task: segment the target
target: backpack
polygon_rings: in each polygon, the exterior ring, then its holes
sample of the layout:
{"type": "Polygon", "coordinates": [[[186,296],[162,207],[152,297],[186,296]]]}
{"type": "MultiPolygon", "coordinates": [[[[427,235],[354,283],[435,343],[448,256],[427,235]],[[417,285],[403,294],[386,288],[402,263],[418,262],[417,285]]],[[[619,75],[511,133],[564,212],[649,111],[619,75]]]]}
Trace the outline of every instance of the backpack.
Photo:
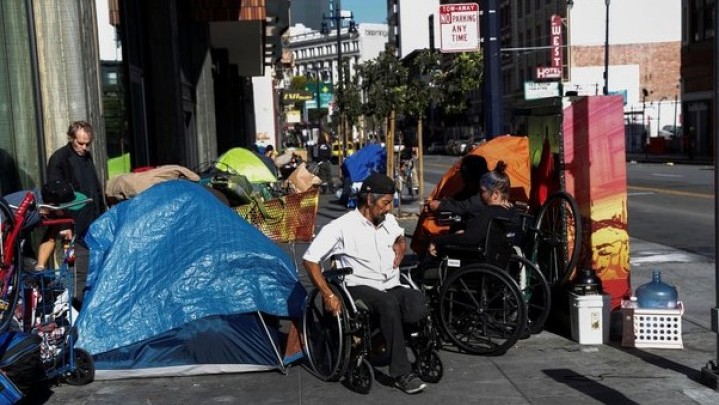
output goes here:
{"type": "Polygon", "coordinates": [[[231,174],[222,172],[218,172],[212,176],[209,182],[211,187],[222,192],[228,199],[232,206],[242,205],[250,203],[252,200],[253,187],[249,180],[244,175],[236,174],[231,174]]]}

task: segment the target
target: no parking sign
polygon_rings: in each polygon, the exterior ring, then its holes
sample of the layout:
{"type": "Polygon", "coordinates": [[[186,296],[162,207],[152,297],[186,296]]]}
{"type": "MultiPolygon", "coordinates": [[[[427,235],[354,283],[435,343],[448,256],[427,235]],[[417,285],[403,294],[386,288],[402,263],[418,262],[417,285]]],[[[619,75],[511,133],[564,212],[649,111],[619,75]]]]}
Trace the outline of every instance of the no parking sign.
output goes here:
{"type": "Polygon", "coordinates": [[[441,47],[443,53],[477,51],[479,48],[479,7],[477,3],[460,3],[456,4],[439,5],[441,47]]]}

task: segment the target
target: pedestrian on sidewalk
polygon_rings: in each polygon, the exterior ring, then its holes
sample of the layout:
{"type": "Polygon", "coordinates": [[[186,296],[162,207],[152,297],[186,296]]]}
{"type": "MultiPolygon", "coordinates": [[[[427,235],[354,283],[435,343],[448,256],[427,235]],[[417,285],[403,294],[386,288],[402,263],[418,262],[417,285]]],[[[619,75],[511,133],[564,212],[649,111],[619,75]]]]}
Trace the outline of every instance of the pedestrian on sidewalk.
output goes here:
{"type": "Polygon", "coordinates": [[[105,211],[106,207],[103,190],[90,151],[90,147],[94,137],[92,125],[85,121],[76,121],[71,123],[67,131],[68,143],[53,153],[49,160],[47,169],[48,181],[58,181],[69,183],[75,191],[79,192],[90,198],[92,202],[77,210],[71,212],[75,225],[74,231],[76,236],[75,251],[76,260],[75,265],[76,280],[75,305],[81,307],[89,263],[89,254],[84,238],[91,223],[105,211]]]}

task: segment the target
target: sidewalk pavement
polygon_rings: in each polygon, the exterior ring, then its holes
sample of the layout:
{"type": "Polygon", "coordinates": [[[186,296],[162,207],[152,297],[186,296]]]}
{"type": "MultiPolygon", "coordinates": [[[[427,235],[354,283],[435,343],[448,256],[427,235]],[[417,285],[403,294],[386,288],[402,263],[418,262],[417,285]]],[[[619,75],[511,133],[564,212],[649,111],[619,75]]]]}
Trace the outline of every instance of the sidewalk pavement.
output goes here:
{"type": "MultiPolygon", "coordinates": [[[[369,395],[354,394],[340,383],[322,383],[298,365],[290,367],[285,374],[278,372],[264,372],[210,376],[141,379],[97,382],[79,387],[65,385],[54,388],[47,404],[169,404],[188,403],[311,404],[364,404],[369,402],[418,405],[443,403],[564,404],[587,403],[636,404],[719,404],[719,393],[701,383],[701,369],[711,360],[717,360],[717,335],[710,330],[710,310],[715,304],[715,264],[702,257],[636,239],[630,239],[633,288],[650,280],[652,270],[659,269],[665,282],[677,284],[680,298],[686,309],[683,319],[683,349],[636,349],[623,347],[615,340],[603,345],[580,345],[565,334],[545,331],[519,342],[503,356],[483,357],[459,353],[449,346],[440,352],[444,365],[444,378],[437,384],[430,384],[425,392],[410,397],[386,383],[386,368],[376,369],[376,379],[369,395]]],[[[333,202],[334,197],[323,194],[317,218],[318,228],[345,212],[345,208],[333,202]]],[[[399,220],[410,238],[416,225],[417,214],[399,220]]],[[[403,206],[405,212],[418,212],[418,201],[403,206]]],[[[297,244],[295,258],[298,263],[306,246],[297,244]]],[[[304,269],[300,268],[301,279],[307,283],[304,269]]]]}

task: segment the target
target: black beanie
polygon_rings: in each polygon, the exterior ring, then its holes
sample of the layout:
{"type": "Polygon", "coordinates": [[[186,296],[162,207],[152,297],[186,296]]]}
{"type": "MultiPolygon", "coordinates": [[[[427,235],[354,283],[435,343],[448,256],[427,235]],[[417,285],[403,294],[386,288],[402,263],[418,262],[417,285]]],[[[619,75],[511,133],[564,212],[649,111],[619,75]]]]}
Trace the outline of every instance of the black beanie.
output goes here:
{"type": "Polygon", "coordinates": [[[395,189],[393,181],[387,176],[383,174],[379,173],[374,173],[365,179],[360,189],[360,193],[387,194],[395,194],[395,189]]]}

